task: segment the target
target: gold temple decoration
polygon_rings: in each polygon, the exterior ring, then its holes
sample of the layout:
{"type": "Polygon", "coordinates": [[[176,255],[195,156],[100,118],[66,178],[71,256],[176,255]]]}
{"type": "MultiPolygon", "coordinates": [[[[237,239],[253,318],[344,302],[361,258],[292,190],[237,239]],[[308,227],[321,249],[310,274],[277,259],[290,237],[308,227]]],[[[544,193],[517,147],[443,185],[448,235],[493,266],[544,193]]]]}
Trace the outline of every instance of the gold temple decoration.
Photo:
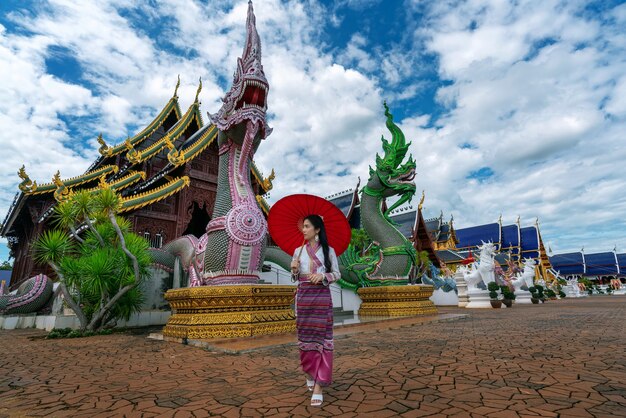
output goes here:
{"type": "Polygon", "coordinates": [[[434,288],[428,285],[412,285],[410,286],[392,286],[370,287],[358,288],[357,293],[363,301],[357,314],[361,317],[370,317],[374,316],[383,317],[395,317],[437,314],[437,309],[434,304],[429,298],[432,296],[434,288]]]}
{"type": "Polygon", "coordinates": [[[272,181],[275,179],[275,172],[273,167],[269,177],[263,179],[262,184],[263,187],[266,192],[272,189],[273,187],[272,181]]]}
{"type": "Polygon", "coordinates": [[[178,74],[178,78],[173,97],[178,97],[177,94],[178,89],[180,85],[180,74],[178,74]]]}
{"type": "Polygon", "coordinates": [[[23,181],[19,184],[18,188],[23,192],[27,193],[29,192],[33,192],[37,189],[37,185],[36,181],[31,181],[31,180],[25,171],[25,167],[23,164],[22,167],[18,170],[17,174],[23,181]]]}
{"type": "Polygon", "coordinates": [[[165,297],[173,311],[163,331],[164,338],[173,339],[199,339],[244,337],[258,335],[289,333],[295,331],[295,315],[291,307],[295,290],[295,286],[279,285],[228,285],[226,286],[207,286],[173,289],[167,291],[165,297]]]}
{"type": "Polygon", "coordinates": [[[106,182],[106,176],[104,173],[101,177],[100,175],[98,186],[101,189],[108,189],[112,186],[106,182]]]}
{"type": "Polygon", "coordinates": [[[200,93],[202,89],[202,81],[200,76],[199,82],[199,86],[198,86],[195,98],[194,103],[198,103],[198,98],[200,93]]]}
{"type": "Polygon", "coordinates": [[[423,189],[422,194],[420,201],[418,205],[418,210],[421,211],[422,211],[423,205],[425,198],[425,192],[423,189]]]}
{"type": "Polygon", "coordinates": [[[73,194],[69,188],[65,186],[63,182],[60,177],[60,171],[57,171],[53,177],[52,181],[57,188],[54,192],[53,195],[56,201],[61,202],[68,200],[73,194]]]}
{"type": "Polygon", "coordinates": [[[136,164],[136,163],[140,162],[140,157],[139,153],[134,147],[130,140],[130,136],[125,140],[124,144],[126,148],[128,151],[126,157],[129,161],[136,164]]]}
{"type": "Polygon", "coordinates": [[[97,138],[97,142],[101,145],[98,151],[103,156],[110,156],[112,153],[112,148],[108,146],[107,145],[103,138],[102,134],[100,133],[97,138]]]}

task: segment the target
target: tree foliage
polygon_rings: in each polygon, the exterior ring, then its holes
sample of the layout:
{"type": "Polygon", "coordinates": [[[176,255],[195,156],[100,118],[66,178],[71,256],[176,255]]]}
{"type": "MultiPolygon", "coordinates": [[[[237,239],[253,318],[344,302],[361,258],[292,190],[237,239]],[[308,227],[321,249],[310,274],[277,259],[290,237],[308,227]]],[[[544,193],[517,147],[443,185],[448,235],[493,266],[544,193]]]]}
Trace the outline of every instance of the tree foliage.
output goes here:
{"type": "Polygon", "coordinates": [[[13,266],[9,261],[2,261],[4,262],[0,263],[0,270],[12,270],[13,266]]]}
{"type": "Polygon", "coordinates": [[[111,189],[105,189],[95,193],[79,192],[57,206],[55,216],[57,229],[45,231],[33,244],[33,255],[36,261],[50,265],[56,273],[66,302],[75,312],[81,324],[81,330],[98,330],[112,324],[119,319],[128,319],[134,312],[138,312],[143,302],[143,296],[138,286],[148,275],[148,270],[151,260],[148,250],[149,245],[147,241],[131,231],[131,225],[126,219],[116,216],[119,199],[111,189]]]}

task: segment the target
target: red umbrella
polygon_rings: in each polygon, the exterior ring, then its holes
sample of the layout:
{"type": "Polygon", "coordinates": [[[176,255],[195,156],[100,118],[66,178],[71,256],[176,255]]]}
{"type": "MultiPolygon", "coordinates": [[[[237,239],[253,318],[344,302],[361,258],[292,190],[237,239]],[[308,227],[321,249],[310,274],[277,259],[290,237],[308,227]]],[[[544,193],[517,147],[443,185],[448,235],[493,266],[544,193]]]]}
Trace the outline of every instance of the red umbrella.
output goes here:
{"type": "Polygon", "coordinates": [[[281,199],[272,206],[268,216],[268,224],[269,232],[274,242],[284,251],[290,255],[294,254],[296,248],[300,247],[303,243],[302,225],[305,217],[314,214],[322,217],[327,234],[329,245],[334,249],[337,257],[347,249],[351,239],[351,229],[345,216],[334,204],[320,197],[306,194],[294,194],[281,199]]]}

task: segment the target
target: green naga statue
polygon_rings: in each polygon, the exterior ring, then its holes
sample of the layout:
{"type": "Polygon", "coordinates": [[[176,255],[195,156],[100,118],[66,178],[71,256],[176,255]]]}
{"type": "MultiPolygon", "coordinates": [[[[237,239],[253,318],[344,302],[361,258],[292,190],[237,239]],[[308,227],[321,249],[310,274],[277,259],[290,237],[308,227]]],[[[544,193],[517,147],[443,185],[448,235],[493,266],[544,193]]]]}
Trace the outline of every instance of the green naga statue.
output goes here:
{"type": "Polygon", "coordinates": [[[391,144],[382,136],[384,154],[382,158],[377,154],[375,168],[370,167],[369,178],[366,186],[362,189],[361,202],[361,218],[363,227],[373,242],[370,256],[361,256],[357,250],[352,246],[339,258],[342,277],[338,282],[342,287],[354,289],[361,287],[407,284],[409,274],[415,262],[416,252],[413,246],[396,227],[388,215],[391,211],[412,199],[416,190],[414,181],[416,164],[411,155],[403,165],[410,143],[406,143],[404,135],[397,125],[393,122],[393,117],[385,103],[386,126],[392,135],[391,144]],[[399,196],[398,200],[391,206],[385,210],[385,200],[393,196],[399,196]]]}
{"type": "MultiPolygon", "coordinates": [[[[351,245],[339,258],[339,265],[342,276],[338,284],[345,288],[356,290],[361,287],[396,285],[404,285],[408,283],[408,277],[415,263],[416,251],[413,246],[396,227],[388,215],[391,211],[412,199],[416,190],[414,182],[416,164],[410,155],[406,163],[402,164],[411,143],[406,143],[404,133],[393,123],[393,117],[385,102],[386,125],[392,135],[391,143],[382,138],[384,157],[377,155],[375,169],[370,167],[370,175],[367,185],[362,189],[361,204],[361,217],[363,228],[372,240],[369,255],[364,256],[351,245]],[[399,196],[398,200],[388,209],[384,209],[386,205],[385,200],[393,196],[399,196]]],[[[274,262],[289,271],[291,256],[276,247],[268,247],[265,254],[265,261],[274,262]]]]}

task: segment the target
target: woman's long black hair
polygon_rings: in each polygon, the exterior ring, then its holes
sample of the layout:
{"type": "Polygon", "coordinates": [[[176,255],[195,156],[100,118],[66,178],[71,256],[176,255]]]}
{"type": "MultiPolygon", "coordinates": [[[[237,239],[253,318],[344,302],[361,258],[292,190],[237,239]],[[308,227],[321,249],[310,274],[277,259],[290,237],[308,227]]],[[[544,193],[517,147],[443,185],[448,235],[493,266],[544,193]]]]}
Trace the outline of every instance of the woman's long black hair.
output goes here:
{"type": "Polygon", "coordinates": [[[309,221],[315,229],[319,229],[318,237],[323,250],[324,261],[324,265],[327,273],[331,273],[332,269],[331,261],[329,255],[329,246],[323,220],[319,215],[312,214],[305,217],[304,220],[309,220],[309,221]]]}

